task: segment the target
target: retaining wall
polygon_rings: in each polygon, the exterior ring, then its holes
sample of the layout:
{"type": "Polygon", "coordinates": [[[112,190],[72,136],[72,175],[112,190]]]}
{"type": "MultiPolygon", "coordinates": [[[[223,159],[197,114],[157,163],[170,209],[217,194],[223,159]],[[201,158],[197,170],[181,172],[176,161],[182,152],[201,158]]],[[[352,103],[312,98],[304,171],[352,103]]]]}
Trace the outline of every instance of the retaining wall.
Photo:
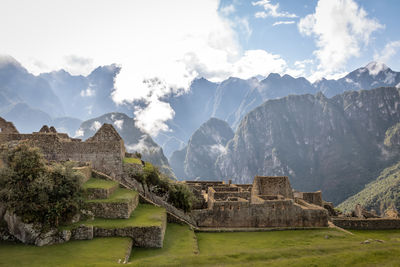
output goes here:
{"type": "Polygon", "coordinates": [[[347,218],[333,218],[332,220],[335,225],[342,228],[346,229],[361,230],[383,230],[396,229],[400,229],[400,219],[378,218],[365,219],[347,218]]]}

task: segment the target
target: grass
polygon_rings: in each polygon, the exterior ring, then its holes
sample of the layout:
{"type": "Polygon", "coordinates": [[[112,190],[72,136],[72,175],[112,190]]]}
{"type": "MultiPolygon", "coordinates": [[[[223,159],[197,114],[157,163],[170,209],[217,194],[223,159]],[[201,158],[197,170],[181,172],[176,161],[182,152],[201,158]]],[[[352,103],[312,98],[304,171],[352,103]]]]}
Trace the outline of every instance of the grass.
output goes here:
{"type": "Polygon", "coordinates": [[[193,239],[188,228],[184,226],[178,226],[169,224],[167,228],[163,249],[135,249],[131,256],[131,265],[136,266],[239,266],[247,265],[252,266],[365,266],[399,266],[400,256],[400,230],[388,231],[354,231],[354,236],[334,229],[260,232],[224,233],[196,233],[200,253],[196,256],[193,252],[193,239]],[[384,244],[373,240],[370,244],[360,244],[366,239],[383,240],[384,244]]]}
{"type": "Polygon", "coordinates": [[[102,179],[94,178],[92,178],[82,185],[82,188],[85,190],[91,188],[97,188],[106,189],[110,189],[119,185],[118,182],[102,179]]]}
{"type": "Polygon", "coordinates": [[[189,229],[188,225],[168,224],[166,232],[164,239],[164,245],[162,249],[153,249],[133,248],[130,261],[130,264],[134,266],[158,265],[160,266],[168,264],[174,265],[175,261],[176,263],[183,254],[187,257],[195,256],[194,249],[195,235],[193,231],[189,229]]]}
{"type": "Polygon", "coordinates": [[[142,165],[142,163],[141,159],[137,158],[124,158],[123,161],[125,163],[131,163],[138,164],[142,165]]]}
{"type": "Polygon", "coordinates": [[[86,200],[86,202],[96,202],[109,203],[113,203],[118,202],[116,203],[124,202],[128,202],[138,194],[136,191],[128,189],[123,188],[119,188],[114,191],[114,192],[110,197],[106,199],[102,199],[86,200]]]}
{"type": "Polygon", "coordinates": [[[119,259],[124,259],[127,248],[131,238],[96,238],[92,240],[82,241],[72,241],[62,244],[40,247],[4,242],[0,242],[0,266],[5,266],[9,267],[18,266],[68,266],[121,266],[117,263],[119,259]]]}
{"type": "MultiPolygon", "coordinates": [[[[216,233],[194,233],[187,225],[168,224],[162,249],[152,249],[134,248],[131,255],[129,266],[275,266],[399,266],[400,258],[400,230],[362,231],[353,231],[354,236],[335,229],[303,230],[262,232],[216,233]],[[373,240],[368,244],[362,244],[362,242],[369,239],[373,240]],[[196,243],[200,253],[196,254],[196,243]]],[[[114,239],[107,238],[88,241],[75,241],[60,245],[39,248],[31,246],[19,245],[12,245],[5,243],[0,243],[0,266],[111,266],[125,253],[125,246],[119,242],[123,239],[114,239]]],[[[145,204],[141,212],[150,216],[155,214],[145,204]]],[[[100,220],[95,220],[95,224],[100,223],[100,220]]],[[[142,220],[141,224],[149,222],[142,220]]]]}
{"type": "Polygon", "coordinates": [[[129,219],[109,219],[95,218],[94,220],[82,221],[77,223],[62,227],[62,229],[72,229],[82,224],[95,226],[108,229],[131,227],[160,226],[165,218],[166,214],[165,210],[166,209],[146,204],[140,204],[133,212],[129,219]]]}

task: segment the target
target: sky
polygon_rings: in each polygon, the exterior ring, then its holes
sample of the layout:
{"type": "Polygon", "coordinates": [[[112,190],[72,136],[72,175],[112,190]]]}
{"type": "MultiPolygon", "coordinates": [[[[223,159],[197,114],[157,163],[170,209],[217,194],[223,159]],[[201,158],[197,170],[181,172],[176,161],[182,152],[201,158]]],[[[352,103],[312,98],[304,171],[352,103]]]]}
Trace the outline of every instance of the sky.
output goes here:
{"type": "Polygon", "coordinates": [[[169,93],[179,94],[189,90],[191,81],[196,78],[201,77],[217,82],[233,76],[245,79],[258,75],[265,76],[272,72],[291,75],[296,77],[303,76],[312,81],[322,78],[337,78],[372,61],[383,62],[394,70],[400,71],[400,31],[398,15],[400,11],[400,2],[396,0],[245,0],[91,0],[0,0],[0,54],[11,55],[33,74],[64,69],[75,75],[87,75],[97,66],[115,63],[121,66],[121,71],[116,78],[113,98],[116,103],[140,101],[146,105],[138,107],[134,114],[139,126],[154,136],[160,131],[169,131],[165,122],[173,118],[174,112],[169,104],[161,101],[162,97],[169,93]]]}

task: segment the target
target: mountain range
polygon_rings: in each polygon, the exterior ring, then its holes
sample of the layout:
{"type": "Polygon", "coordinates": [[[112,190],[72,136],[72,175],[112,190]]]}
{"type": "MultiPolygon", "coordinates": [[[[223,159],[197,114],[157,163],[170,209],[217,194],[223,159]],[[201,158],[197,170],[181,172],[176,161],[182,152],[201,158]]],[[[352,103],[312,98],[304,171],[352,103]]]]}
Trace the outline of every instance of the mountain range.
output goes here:
{"type": "Polygon", "coordinates": [[[382,63],[372,62],[336,80],[322,79],[313,83],[302,77],[297,78],[273,73],[264,78],[241,79],[232,77],[218,83],[202,78],[194,79],[189,90],[178,95],[169,95],[160,100],[169,103],[175,112],[174,118],[167,122],[170,130],[153,137],[136,127],[134,119],[124,114],[133,114],[134,106],[128,103],[117,105],[113,102],[114,81],[120,70],[116,64],[95,68],[88,76],[73,75],[63,70],[33,75],[12,57],[2,56],[0,60],[0,116],[14,123],[21,132],[38,131],[43,124],[53,125],[59,130],[84,139],[93,134],[98,125],[105,122],[112,123],[123,138],[129,151],[140,151],[145,159],[161,167],[163,171],[173,175],[168,164],[167,156],[177,176],[182,179],[232,179],[238,183],[248,183],[255,174],[289,175],[295,188],[308,191],[323,189],[325,199],[338,203],[359,191],[386,167],[396,162],[398,155],[385,145],[384,137],[390,127],[399,122],[398,112],[399,102],[400,73],[392,70],[382,63]],[[382,86],[387,88],[373,89],[382,86]]]}

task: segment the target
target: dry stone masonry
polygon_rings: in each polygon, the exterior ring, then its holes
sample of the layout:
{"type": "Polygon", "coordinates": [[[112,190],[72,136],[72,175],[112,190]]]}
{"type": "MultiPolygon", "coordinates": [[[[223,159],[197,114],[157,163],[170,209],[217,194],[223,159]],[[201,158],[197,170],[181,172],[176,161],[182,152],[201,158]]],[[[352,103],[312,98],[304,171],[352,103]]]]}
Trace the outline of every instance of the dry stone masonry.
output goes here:
{"type": "MultiPolygon", "coordinates": [[[[288,177],[274,177],[256,176],[252,185],[241,185],[193,181],[186,182],[196,193],[197,196],[201,195],[202,201],[207,202],[207,208],[192,211],[192,216],[196,219],[198,227],[220,227],[229,228],[260,227],[264,228],[275,227],[324,227],[328,226],[328,211],[321,206],[313,203],[318,201],[307,202],[301,198],[294,196],[288,177]]],[[[317,191],[316,196],[321,195],[317,191]]]]}
{"type": "Polygon", "coordinates": [[[122,173],[122,162],[125,155],[125,147],[122,139],[111,124],[105,124],[98,130],[94,136],[83,142],[79,139],[71,138],[65,133],[57,133],[54,127],[43,126],[39,132],[35,132],[31,134],[20,134],[11,122],[6,121],[0,117],[0,144],[11,142],[29,141],[35,146],[39,147],[46,158],[51,161],[68,161],[91,162],[92,167],[117,179],[121,177],[122,173]]]}

